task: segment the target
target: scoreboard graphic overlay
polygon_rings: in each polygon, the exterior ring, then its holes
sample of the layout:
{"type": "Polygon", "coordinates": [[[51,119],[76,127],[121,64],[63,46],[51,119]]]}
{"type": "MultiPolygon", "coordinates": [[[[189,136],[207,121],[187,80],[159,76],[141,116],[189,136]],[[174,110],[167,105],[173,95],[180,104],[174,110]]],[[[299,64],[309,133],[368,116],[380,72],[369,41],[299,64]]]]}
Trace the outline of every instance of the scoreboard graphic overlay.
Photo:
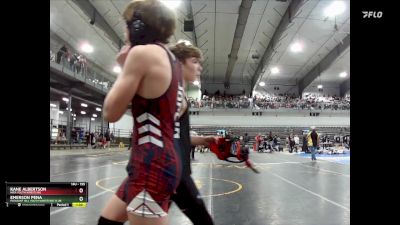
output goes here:
{"type": "Polygon", "coordinates": [[[67,207],[86,207],[88,200],[88,182],[6,182],[6,207],[38,206],[67,207]]]}

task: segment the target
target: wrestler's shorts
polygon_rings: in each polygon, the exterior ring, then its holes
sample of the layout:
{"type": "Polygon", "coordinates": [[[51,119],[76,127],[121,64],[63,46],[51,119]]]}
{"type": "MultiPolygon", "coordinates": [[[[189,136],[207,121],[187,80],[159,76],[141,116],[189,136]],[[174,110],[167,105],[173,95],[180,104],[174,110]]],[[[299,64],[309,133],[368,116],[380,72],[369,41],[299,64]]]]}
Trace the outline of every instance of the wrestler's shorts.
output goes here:
{"type": "Polygon", "coordinates": [[[163,153],[159,156],[155,153],[150,153],[151,157],[148,155],[149,151],[146,151],[144,156],[137,155],[133,156],[127,166],[128,176],[122,183],[117,191],[116,195],[127,204],[127,211],[132,214],[149,218],[156,218],[166,216],[169,208],[170,196],[175,193],[177,187],[180,181],[181,173],[181,164],[179,158],[174,155],[170,155],[163,153]],[[151,158],[151,160],[146,159],[151,158]]]}

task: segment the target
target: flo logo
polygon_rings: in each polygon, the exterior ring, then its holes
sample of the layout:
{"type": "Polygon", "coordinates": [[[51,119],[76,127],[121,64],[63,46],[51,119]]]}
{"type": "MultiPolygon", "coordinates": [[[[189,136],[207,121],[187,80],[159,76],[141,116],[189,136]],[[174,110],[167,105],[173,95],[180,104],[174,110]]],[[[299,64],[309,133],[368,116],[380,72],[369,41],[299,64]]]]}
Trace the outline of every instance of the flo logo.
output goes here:
{"type": "Polygon", "coordinates": [[[381,18],[383,16],[383,12],[381,11],[362,11],[363,15],[363,18],[381,18]]]}

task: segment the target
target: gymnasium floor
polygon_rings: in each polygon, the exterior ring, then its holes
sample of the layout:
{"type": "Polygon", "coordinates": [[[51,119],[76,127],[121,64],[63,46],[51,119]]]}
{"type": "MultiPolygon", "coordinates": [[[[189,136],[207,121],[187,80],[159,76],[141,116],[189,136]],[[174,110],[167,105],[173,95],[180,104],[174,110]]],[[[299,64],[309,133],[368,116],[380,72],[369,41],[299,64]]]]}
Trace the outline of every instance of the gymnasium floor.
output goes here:
{"type": "MultiPolygon", "coordinates": [[[[350,163],[339,163],[334,160],[327,161],[317,155],[317,161],[312,162],[309,156],[298,154],[290,154],[286,152],[262,153],[251,152],[250,157],[261,173],[256,175],[242,164],[233,164],[218,160],[212,153],[195,153],[195,159],[192,163],[193,176],[209,211],[214,219],[216,225],[309,225],[335,225],[350,224],[350,163]]],[[[125,167],[130,153],[125,150],[113,149],[109,150],[61,150],[51,151],[51,182],[78,181],[89,181],[89,202],[86,208],[67,208],[51,207],[50,212],[52,225],[95,225],[103,207],[112,194],[126,175],[125,167]]],[[[174,203],[169,213],[171,225],[181,225],[192,224],[179,210],[174,203]]]]}

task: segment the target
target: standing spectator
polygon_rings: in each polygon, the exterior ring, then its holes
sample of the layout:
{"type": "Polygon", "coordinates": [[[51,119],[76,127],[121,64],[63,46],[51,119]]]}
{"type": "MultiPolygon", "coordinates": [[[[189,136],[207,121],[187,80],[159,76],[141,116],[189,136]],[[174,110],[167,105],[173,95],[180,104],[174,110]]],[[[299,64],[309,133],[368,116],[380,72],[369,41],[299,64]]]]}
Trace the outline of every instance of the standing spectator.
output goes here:
{"type": "Polygon", "coordinates": [[[275,148],[275,151],[279,151],[279,148],[277,136],[276,134],[273,139],[273,148],[275,148]]]}
{"type": "Polygon", "coordinates": [[[80,131],[78,130],[77,129],[75,133],[76,135],[76,143],[79,144],[81,143],[80,135],[80,131]]]}
{"type": "Polygon", "coordinates": [[[87,147],[89,148],[90,144],[90,136],[88,131],[86,131],[85,134],[85,138],[86,142],[85,142],[87,147]]]}
{"type": "Polygon", "coordinates": [[[109,150],[110,149],[110,145],[111,139],[109,129],[107,129],[107,130],[104,137],[105,137],[105,142],[106,140],[105,144],[105,148],[106,146],[109,150]]]}
{"type": "Polygon", "coordinates": [[[248,133],[245,133],[244,138],[243,136],[243,141],[246,146],[249,142],[250,140],[250,136],[249,138],[248,133]]]}
{"type": "Polygon", "coordinates": [[[316,158],[315,154],[316,150],[319,145],[319,136],[317,132],[316,131],[316,127],[312,126],[311,129],[312,131],[308,133],[307,138],[308,142],[308,146],[310,150],[312,155],[311,159],[314,160],[316,160],[316,158]]]}
{"type": "MultiPolygon", "coordinates": [[[[195,145],[190,145],[191,159],[192,160],[194,161],[195,160],[194,156],[196,147],[195,145]]],[[[191,137],[196,136],[198,136],[197,132],[193,131],[190,131],[190,135],[191,137]]]]}
{"type": "Polygon", "coordinates": [[[306,153],[307,151],[308,153],[307,140],[307,134],[305,134],[303,135],[302,146],[302,151],[306,153]]]}
{"type": "Polygon", "coordinates": [[[59,65],[62,60],[64,64],[65,61],[63,60],[65,60],[67,55],[68,49],[65,44],[59,49],[58,53],[57,51],[57,56],[56,61],[59,65]]]}
{"type": "Polygon", "coordinates": [[[326,149],[325,148],[328,143],[327,142],[327,137],[325,134],[324,137],[323,135],[321,139],[322,143],[322,149],[326,149]]]}
{"type": "Polygon", "coordinates": [[[87,72],[87,63],[86,58],[82,55],[80,55],[78,59],[79,61],[80,69],[82,77],[83,76],[85,76],[87,72]]]}
{"type": "Polygon", "coordinates": [[[115,137],[113,132],[111,132],[110,137],[111,143],[115,143],[115,137]]]}
{"type": "Polygon", "coordinates": [[[74,72],[74,74],[75,74],[77,70],[78,60],[78,54],[76,53],[74,54],[72,54],[70,58],[69,64],[70,66],[70,70],[74,72]]]}
{"type": "Polygon", "coordinates": [[[91,140],[91,145],[93,149],[96,149],[97,147],[97,142],[96,138],[97,136],[97,132],[96,134],[92,132],[91,134],[90,132],[91,140]]]}
{"type": "Polygon", "coordinates": [[[131,130],[129,137],[129,145],[127,150],[130,150],[131,149],[132,141],[132,137],[133,133],[131,130]]]}
{"type": "Polygon", "coordinates": [[[190,148],[191,154],[191,160],[194,161],[195,161],[194,155],[196,147],[197,146],[191,145],[191,150],[190,148]]]}
{"type": "Polygon", "coordinates": [[[76,56],[75,67],[76,72],[78,75],[81,71],[81,64],[80,59],[82,55],[80,54],[73,54],[76,56]]]}
{"type": "Polygon", "coordinates": [[[294,145],[296,153],[298,152],[299,140],[299,139],[298,135],[295,135],[294,138],[294,145]]]}
{"type": "Polygon", "coordinates": [[[288,139],[289,153],[292,153],[293,151],[294,141],[292,135],[293,134],[289,134],[288,139]]]}
{"type": "Polygon", "coordinates": [[[273,140],[272,131],[270,131],[268,137],[267,138],[268,144],[268,148],[272,151],[273,150],[272,145],[273,147],[273,140]]]}
{"type": "Polygon", "coordinates": [[[257,151],[260,152],[260,149],[261,143],[263,139],[260,133],[258,133],[255,138],[256,143],[256,147],[255,145],[257,151]]]}

